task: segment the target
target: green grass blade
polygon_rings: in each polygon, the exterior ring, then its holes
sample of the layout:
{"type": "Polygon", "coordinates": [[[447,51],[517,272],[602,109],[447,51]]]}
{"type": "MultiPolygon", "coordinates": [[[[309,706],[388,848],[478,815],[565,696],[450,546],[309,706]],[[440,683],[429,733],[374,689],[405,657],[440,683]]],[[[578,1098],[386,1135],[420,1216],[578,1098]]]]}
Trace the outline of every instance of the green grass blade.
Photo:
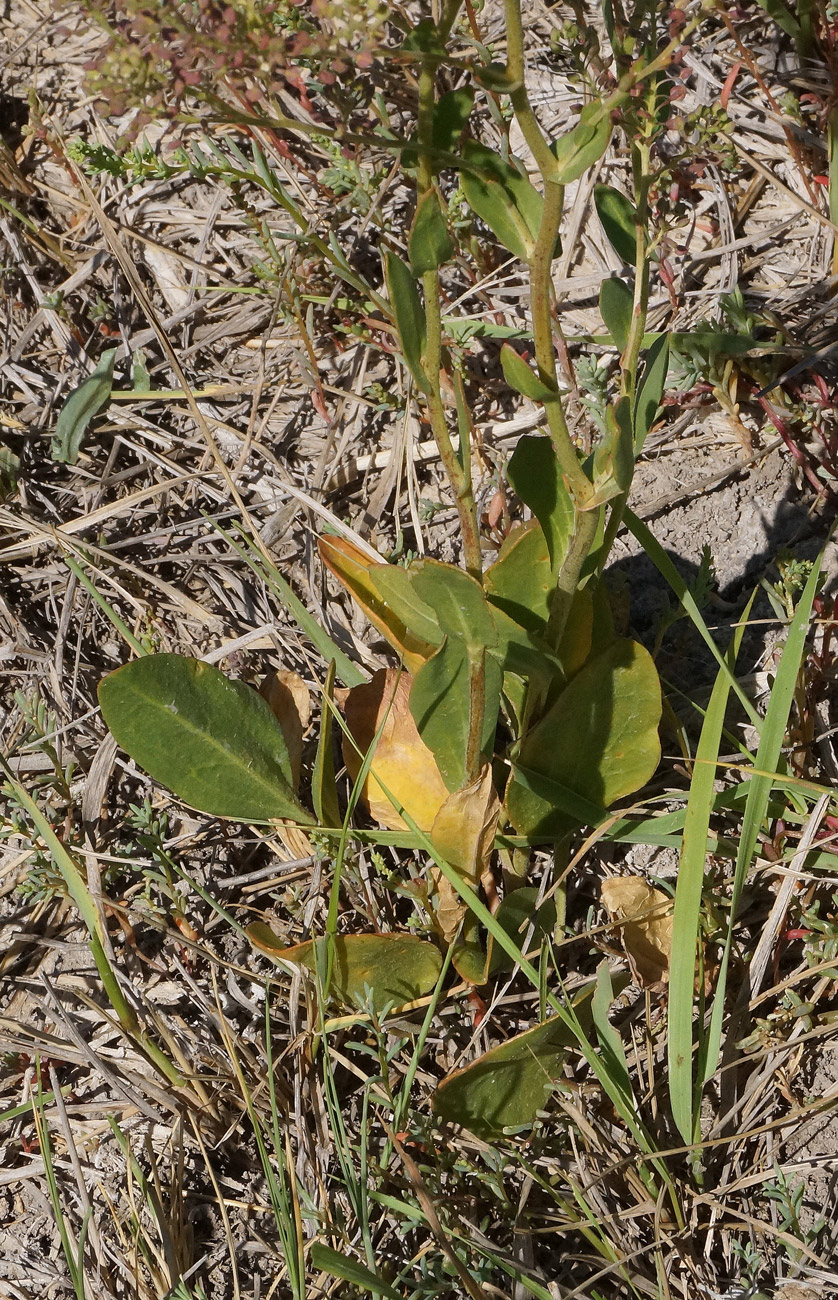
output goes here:
{"type": "MultiPolygon", "coordinates": [[[[710,819],[715,805],[714,784],[717,773],[717,763],[731,685],[729,675],[719,671],[706,713],[696,754],[685,817],[673,916],[673,938],[669,980],[668,1036],[669,1090],[673,1118],[686,1144],[693,1142],[693,1074],[692,1059],[695,964],[710,819]]],[[[729,648],[729,666],[732,672],[753,597],[729,648]]]]}
{"type": "Polygon", "coordinates": [[[382,1296],[387,1300],[402,1300],[398,1293],[383,1280],[380,1276],[357,1261],[336,1251],[322,1243],[314,1242],[309,1253],[309,1261],[316,1268],[329,1275],[350,1283],[363,1291],[382,1296]]]}
{"type": "Polygon", "coordinates": [[[755,771],[751,779],[743,819],[733,882],[728,929],[717,981],[701,1072],[705,1083],[716,1072],[720,1053],[726,984],[738,905],[766,812],[779,765],[796,684],[806,648],[806,640],[823,557],[823,551],[813,567],[792,619],[762,726],[755,771]]]}
{"type": "Polygon", "coordinates": [[[117,976],[109,962],[104,944],[101,918],[85,881],[75,860],[58,838],[48,821],[32,798],[15,779],[5,760],[0,757],[0,768],[6,776],[8,786],[14,798],[27,812],[38,833],[45,843],[62,878],[68,894],[78,911],[88,931],[91,951],[102,985],[121,1026],[142,1048],[169,1081],[177,1086],[183,1086],[184,1078],[163,1051],[142,1032],[136,1014],[123,995],[117,976]]]}
{"type": "Polygon", "coordinates": [[[138,656],[146,656],[149,652],[134,635],[109,602],[103,597],[80,564],[72,558],[64,555],[64,562],[102,611],[117,631],[138,656]]]}
{"type": "Polygon", "coordinates": [[[337,675],[347,688],[367,682],[367,677],[337,645],[308,610],[276,567],[261,554],[255,553],[252,543],[238,544],[231,534],[213,520],[216,529],[247,564],[256,575],[274,589],[284,605],[314,646],[319,650],[325,662],[335,661],[337,675]]]}

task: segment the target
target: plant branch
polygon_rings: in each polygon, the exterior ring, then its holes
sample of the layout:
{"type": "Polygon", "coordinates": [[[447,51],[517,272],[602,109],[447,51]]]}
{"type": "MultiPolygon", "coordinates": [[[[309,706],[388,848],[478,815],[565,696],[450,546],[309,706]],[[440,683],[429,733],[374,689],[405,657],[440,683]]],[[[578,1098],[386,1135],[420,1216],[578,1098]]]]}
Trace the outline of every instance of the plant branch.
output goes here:
{"type": "MultiPolygon", "coordinates": [[[[440,373],[442,362],[442,330],[439,274],[437,270],[427,270],[422,277],[426,330],[426,341],[422,364],[430,387],[426,399],[432,432],[445,470],[455,496],[461,531],[466,571],[482,583],[482,559],[476,505],[466,455],[461,461],[454,448],[447,422],[440,384],[440,373]]],[[[429,60],[423,63],[419,81],[418,139],[419,143],[417,190],[420,198],[433,187],[432,141],[435,83],[434,64],[429,60]]]]}

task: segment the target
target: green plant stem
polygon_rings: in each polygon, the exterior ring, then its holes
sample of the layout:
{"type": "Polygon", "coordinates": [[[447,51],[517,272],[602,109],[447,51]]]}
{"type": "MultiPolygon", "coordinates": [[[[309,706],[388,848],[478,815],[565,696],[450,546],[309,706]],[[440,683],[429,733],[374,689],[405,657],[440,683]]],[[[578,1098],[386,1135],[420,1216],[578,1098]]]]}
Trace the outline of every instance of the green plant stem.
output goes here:
{"type": "Polygon", "coordinates": [[[516,119],[546,185],[550,177],[556,177],[557,162],[539,125],[528,98],[525,81],[524,34],[520,0],[504,0],[507,49],[507,77],[510,84],[509,95],[516,119]]]}
{"type": "Polygon", "coordinates": [[[593,543],[597,524],[597,513],[583,509],[592,494],[592,484],[585,473],[570,434],[560,397],[553,334],[551,269],[562,217],[564,188],[557,180],[557,162],[538,123],[529,101],[525,82],[524,37],[520,0],[505,0],[507,47],[507,72],[511,87],[509,94],[516,119],[540,170],[544,191],[544,201],[538,235],[529,262],[530,286],[530,304],[536,360],[540,378],[556,395],[544,404],[552,444],[566,485],[574,501],[576,512],[574,529],[552,598],[547,634],[548,643],[555,649],[560,644],[585,560],[593,543]]]}
{"type": "MultiPolygon", "coordinates": [[[[466,572],[482,583],[482,556],[476,507],[467,455],[460,459],[455,451],[448,427],[440,384],[440,371],[442,363],[442,330],[439,275],[438,270],[429,270],[422,275],[426,329],[426,343],[422,364],[430,387],[426,399],[431,429],[448,479],[454,493],[460,524],[466,572]]],[[[420,198],[433,188],[432,141],[435,94],[435,68],[432,61],[426,60],[422,66],[419,81],[418,137],[419,145],[417,193],[420,198]]]]}
{"type": "Polygon", "coordinates": [[[564,634],[575,593],[578,587],[582,569],[595,540],[599,517],[599,510],[580,510],[577,506],[574,530],[552,596],[545,640],[554,650],[558,650],[564,634]]]}
{"type": "MultiPolygon", "coordinates": [[[[627,344],[621,359],[621,395],[628,397],[633,413],[637,396],[637,378],[640,355],[647,323],[650,272],[647,228],[649,217],[648,196],[651,183],[650,152],[649,145],[642,141],[632,144],[632,160],[637,218],[633,313],[627,344]]],[[[598,561],[598,573],[602,572],[622,523],[630,488],[613,500],[598,561]]]]}
{"type": "Polygon", "coordinates": [[[462,0],[446,0],[437,27],[437,35],[440,42],[444,42],[449,36],[462,5],[462,0]]]}

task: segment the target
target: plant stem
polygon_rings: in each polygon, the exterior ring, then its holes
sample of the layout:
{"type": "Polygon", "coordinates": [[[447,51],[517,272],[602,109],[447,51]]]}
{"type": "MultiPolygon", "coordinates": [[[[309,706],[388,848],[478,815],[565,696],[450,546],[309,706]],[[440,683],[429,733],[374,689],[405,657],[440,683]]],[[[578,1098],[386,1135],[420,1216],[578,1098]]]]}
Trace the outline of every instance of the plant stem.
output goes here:
{"type": "Polygon", "coordinates": [[[555,650],[561,642],[582,568],[596,534],[598,512],[583,509],[592,494],[592,484],[585,473],[570,434],[561,401],[553,337],[551,269],[562,217],[564,188],[557,180],[557,164],[530,105],[525,84],[524,40],[520,0],[505,0],[507,39],[507,71],[512,87],[510,97],[516,118],[529,148],[538,165],[544,188],[544,200],[538,234],[529,262],[531,314],[536,358],[540,378],[556,395],[544,403],[549,432],[565,484],[575,503],[574,528],[552,597],[547,633],[547,641],[555,650]]]}
{"type": "MultiPolygon", "coordinates": [[[[637,393],[637,375],[648,310],[649,291],[648,222],[649,218],[648,197],[651,182],[649,145],[641,140],[632,144],[632,161],[637,219],[633,315],[626,347],[621,358],[621,395],[627,396],[634,412],[637,393]]],[[[630,488],[615,498],[612,504],[598,561],[597,570],[601,574],[622,523],[630,488]]]]}
{"type": "Polygon", "coordinates": [[[469,720],[467,746],[465,760],[465,785],[477,780],[482,763],[482,742],[485,716],[486,692],[486,683],[485,668],[486,652],[484,647],[475,655],[469,654],[469,720]]]}
{"type": "MultiPolygon", "coordinates": [[[[440,457],[455,496],[461,531],[466,572],[482,583],[482,557],[476,506],[465,447],[461,461],[454,449],[446,418],[440,383],[440,371],[442,363],[442,331],[439,274],[436,269],[423,273],[422,280],[425,303],[426,341],[423,364],[430,390],[426,395],[429,419],[440,457]]],[[[435,69],[432,61],[426,60],[422,65],[419,81],[418,137],[419,141],[418,174],[418,198],[433,188],[432,141],[435,94],[435,69]]]]}

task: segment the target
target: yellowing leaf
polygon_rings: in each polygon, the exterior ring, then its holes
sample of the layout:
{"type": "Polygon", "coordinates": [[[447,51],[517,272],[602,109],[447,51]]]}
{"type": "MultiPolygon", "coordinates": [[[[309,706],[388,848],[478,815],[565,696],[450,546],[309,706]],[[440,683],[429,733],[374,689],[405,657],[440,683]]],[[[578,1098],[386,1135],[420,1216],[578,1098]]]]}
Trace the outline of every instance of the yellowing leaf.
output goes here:
{"type": "MultiPolygon", "coordinates": [[[[385,934],[336,936],[332,941],[334,958],[330,992],[346,1006],[364,1005],[369,997],[374,1008],[380,1013],[393,1006],[409,1004],[429,992],[438,979],[442,964],[442,957],[436,945],[415,935],[385,934]]],[[[329,940],[324,937],[286,947],[266,924],[257,921],[246,928],[251,944],[275,960],[303,966],[313,973],[326,968],[329,940]]]]}
{"type": "Polygon", "coordinates": [[[619,923],[622,942],[636,978],[643,986],[657,985],[668,980],[673,930],[673,900],[661,891],[654,888],[642,877],[615,877],[604,880],[601,890],[602,900],[612,922],[619,923]]]}
{"type": "MultiPolygon", "coordinates": [[[[442,858],[476,889],[491,857],[501,804],[493,785],[491,766],[486,764],[477,778],[462,789],[449,794],[436,816],[431,831],[433,845],[442,858]]],[[[467,907],[449,881],[436,867],[430,872],[437,899],[436,922],[445,941],[450,944],[456,937],[467,907]]]]}
{"type": "Polygon", "coordinates": [[[354,781],[359,773],[363,757],[374,741],[378,728],[382,727],[370,770],[362,788],[361,797],[371,816],[380,826],[390,829],[406,829],[406,824],[383,790],[383,784],[423,831],[430,831],[439,810],[448,797],[448,791],[431,752],[421,739],[409,707],[411,680],[409,674],[393,669],[382,669],[375,673],[370,681],[347,692],[344,705],[346,723],[358,749],[344,736],[343,755],[349,775],[354,781]]]}
{"type": "Polygon", "coordinates": [[[298,791],[301,769],[303,736],[311,715],[311,700],[309,690],[298,673],[281,669],[266,676],[260,685],[259,692],[269,705],[281,728],[288,751],[294,791],[298,791]]]}
{"type": "Polygon", "coordinates": [[[500,810],[500,802],[493,785],[491,765],[486,764],[477,778],[462,789],[449,794],[436,816],[431,831],[431,839],[439,854],[467,880],[476,887],[489,862],[500,810]]]}
{"type": "MultiPolygon", "coordinates": [[[[379,566],[363,551],[347,539],[334,536],[318,538],[318,547],[322,561],[347,590],[372,624],[399,654],[410,672],[415,673],[434,652],[436,648],[409,631],[381,597],[370,577],[370,571],[379,566]]],[[[385,566],[383,558],[380,565],[385,566]]]]}

